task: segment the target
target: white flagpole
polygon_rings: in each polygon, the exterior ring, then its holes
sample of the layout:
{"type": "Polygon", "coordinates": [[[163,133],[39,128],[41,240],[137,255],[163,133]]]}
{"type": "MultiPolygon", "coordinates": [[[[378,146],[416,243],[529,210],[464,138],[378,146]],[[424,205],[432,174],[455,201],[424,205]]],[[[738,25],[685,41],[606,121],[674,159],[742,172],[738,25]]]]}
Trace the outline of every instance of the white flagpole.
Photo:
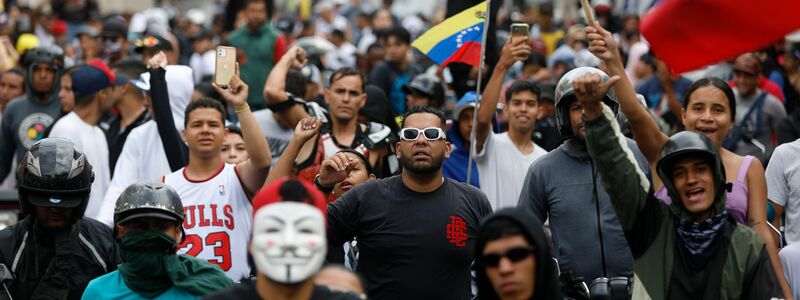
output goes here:
{"type": "Polygon", "coordinates": [[[487,45],[487,37],[489,29],[490,12],[491,4],[491,0],[486,0],[486,9],[484,13],[484,28],[483,28],[479,67],[476,88],[476,92],[477,100],[473,115],[472,125],[472,129],[470,133],[470,148],[466,181],[466,184],[470,184],[472,172],[472,164],[476,150],[476,133],[478,112],[482,98],[481,90],[483,69],[485,64],[484,56],[487,45]]]}

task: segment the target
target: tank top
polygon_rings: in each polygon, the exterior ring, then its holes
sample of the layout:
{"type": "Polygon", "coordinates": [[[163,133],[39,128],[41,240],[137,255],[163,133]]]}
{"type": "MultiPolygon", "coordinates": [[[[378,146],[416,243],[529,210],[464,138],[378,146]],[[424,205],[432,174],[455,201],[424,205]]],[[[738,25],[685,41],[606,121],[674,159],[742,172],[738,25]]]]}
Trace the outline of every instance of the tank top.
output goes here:
{"type": "MultiPolygon", "coordinates": [[[[736,178],[732,185],[731,191],[727,192],[726,206],[730,213],[739,224],[747,224],[746,220],[748,201],[748,190],[744,182],[750,165],[754,156],[745,156],[743,161],[740,167],[736,178]]],[[[667,205],[671,205],[671,199],[665,187],[663,185],[655,194],[655,196],[667,205]]]]}
{"type": "Polygon", "coordinates": [[[223,164],[215,175],[205,180],[189,180],[185,175],[185,167],[164,177],[164,183],[175,189],[182,201],[185,213],[184,228],[186,236],[184,241],[179,247],[178,254],[187,254],[207,261],[220,267],[233,282],[238,282],[245,278],[249,277],[250,269],[248,262],[248,244],[251,238],[253,209],[240,180],[236,165],[232,164],[223,164]]]}

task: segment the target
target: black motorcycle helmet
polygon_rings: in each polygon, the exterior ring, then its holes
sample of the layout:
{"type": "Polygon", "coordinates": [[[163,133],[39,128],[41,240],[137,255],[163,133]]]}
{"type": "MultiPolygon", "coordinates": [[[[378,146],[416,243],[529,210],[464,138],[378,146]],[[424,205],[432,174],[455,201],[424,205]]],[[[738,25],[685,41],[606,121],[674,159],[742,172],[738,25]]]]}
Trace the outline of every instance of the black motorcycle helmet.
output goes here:
{"type": "Polygon", "coordinates": [[[670,137],[662,148],[659,161],[656,166],[657,172],[665,186],[672,201],[669,207],[672,213],[679,217],[688,220],[692,218],[683,206],[672,179],[672,173],[675,163],[688,156],[700,157],[711,165],[712,171],[714,175],[714,201],[711,207],[711,215],[719,214],[725,207],[725,194],[727,187],[724,167],[718,150],[706,136],[695,132],[688,131],[684,131],[675,134],[670,137]]]}
{"type": "Polygon", "coordinates": [[[126,188],[117,200],[114,212],[114,224],[120,224],[133,219],[143,217],[153,217],[173,221],[179,224],[183,223],[185,215],[182,203],[180,198],[176,191],[170,187],[160,182],[139,182],[131,185],[126,188]]]}
{"type": "Polygon", "coordinates": [[[26,51],[23,60],[24,65],[29,68],[38,64],[47,64],[52,66],[57,69],[61,69],[64,65],[64,51],[60,47],[53,45],[49,46],[39,46],[26,51]]]}
{"type": "Polygon", "coordinates": [[[413,78],[412,81],[403,86],[402,89],[404,93],[409,94],[416,92],[424,95],[432,100],[431,106],[436,107],[441,107],[444,102],[445,93],[444,88],[440,80],[433,76],[426,74],[420,74],[413,78]]]}
{"type": "Polygon", "coordinates": [[[21,160],[17,170],[18,192],[21,205],[25,213],[32,213],[35,207],[58,207],[75,208],[74,215],[79,218],[84,214],[89,198],[92,183],[94,179],[92,168],[86,157],[70,140],[62,138],[45,138],[34,144],[21,160]]]}

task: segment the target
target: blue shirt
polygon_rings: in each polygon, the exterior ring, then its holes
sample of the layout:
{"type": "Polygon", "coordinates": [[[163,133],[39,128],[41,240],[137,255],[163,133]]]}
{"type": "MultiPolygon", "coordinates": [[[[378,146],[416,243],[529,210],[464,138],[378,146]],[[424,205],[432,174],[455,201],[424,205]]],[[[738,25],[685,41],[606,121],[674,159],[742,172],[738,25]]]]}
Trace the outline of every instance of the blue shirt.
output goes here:
{"type": "MultiPolygon", "coordinates": [[[[135,300],[142,299],[149,299],[138,294],[127,286],[119,270],[101,276],[90,281],[82,297],[83,300],[106,299],[135,300]]],[[[152,299],[157,300],[188,299],[198,299],[201,297],[189,293],[174,286],[163,293],[152,299]]]]}
{"type": "MultiPolygon", "coordinates": [[[[639,84],[640,85],[636,88],[636,92],[644,96],[647,102],[648,107],[653,108],[657,108],[661,105],[661,101],[664,94],[664,89],[657,76],[652,76],[652,77],[639,84]]],[[[684,77],[680,77],[673,81],[673,89],[680,102],[683,103],[684,99],[683,98],[686,91],[692,82],[684,77]]]]}

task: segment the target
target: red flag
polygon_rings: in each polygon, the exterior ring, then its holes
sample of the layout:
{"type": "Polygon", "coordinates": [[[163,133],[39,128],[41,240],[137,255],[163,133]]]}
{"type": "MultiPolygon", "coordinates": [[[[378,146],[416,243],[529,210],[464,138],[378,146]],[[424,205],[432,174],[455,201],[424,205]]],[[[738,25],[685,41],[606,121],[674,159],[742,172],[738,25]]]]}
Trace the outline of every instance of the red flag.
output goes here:
{"type": "Polygon", "coordinates": [[[666,63],[673,71],[678,73],[692,70],[730,58],[741,53],[756,50],[782,38],[786,34],[800,28],[800,17],[796,16],[800,8],[800,1],[796,0],[664,0],[642,19],[641,30],[656,55],[666,63]]]}

